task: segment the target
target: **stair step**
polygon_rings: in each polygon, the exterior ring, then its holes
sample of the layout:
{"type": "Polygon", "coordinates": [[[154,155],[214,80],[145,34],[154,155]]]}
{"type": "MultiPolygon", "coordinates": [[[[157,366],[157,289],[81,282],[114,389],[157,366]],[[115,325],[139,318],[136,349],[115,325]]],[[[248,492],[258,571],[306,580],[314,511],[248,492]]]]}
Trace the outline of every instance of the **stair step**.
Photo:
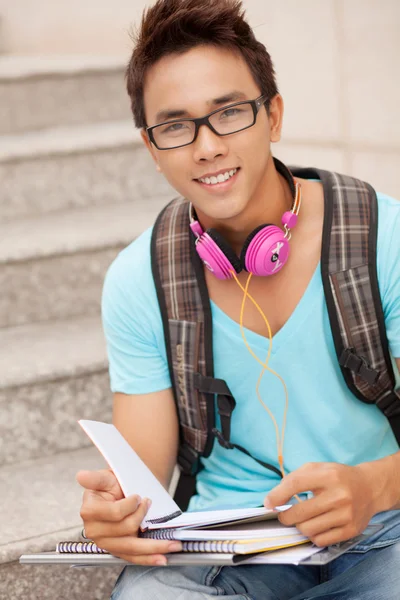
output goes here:
{"type": "MultiPolygon", "coordinates": [[[[64,600],[83,597],[101,600],[109,597],[120,568],[96,569],[68,569],[64,567],[32,566],[20,566],[17,561],[21,555],[54,550],[57,542],[70,539],[78,539],[82,526],[79,514],[82,496],[82,489],[75,480],[75,473],[81,469],[98,469],[106,466],[97,449],[92,447],[85,449],[0,468],[0,491],[3,509],[0,513],[0,598],[28,598],[32,600],[49,600],[55,597],[64,600]]],[[[81,437],[86,437],[82,431],[81,437]]]]}
{"type": "Polygon", "coordinates": [[[1,330],[0,359],[0,391],[7,389],[76,377],[105,370],[107,366],[104,337],[102,331],[100,317],[96,316],[63,321],[34,324],[1,330]]]}
{"type": "Polygon", "coordinates": [[[93,600],[105,600],[110,598],[113,588],[122,567],[92,568],[78,568],[54,565],[20,565],[17,561],[0,567],[0,598],[6,600],[18,600],[22,599],[37,600],[79,600],[83,598],[93,600]]]}
{"type": "Polygon", "coordinates": [[[0,222],[45,215],[57,211],[95,206],[101,206],[168,196],[175,193],[164,177],[156,171],[154,164],[138,133],[129,120],[74,127],[61,127],[18,135],[0,137],[0,180],[2,184],[2,192],[0,196],[0,222]]]}
{"type": "Polygon", "coordinates": [[[130,103],[125,84],[125,61],[118,58],[81,56],[77,57],[46,57],[0,56],[0,135],[18,133],[60,125],[72,125],[130,118],[130,103]]]}
{"type": "Polygon", "coordinates": [[[121,147],[140,143],[140,135],[128,120],[122,121],[111,121],[100,124],[86,124],[78,127],[74,126],[64,127],[60,126],[46,129],[42,131],[32,131],[14,135],[4,135],[0,137],[0,162],[7,164],[12,161],[50,156],[58,156],[66,154],[97,150],[105,150],[114,148],[116,144],[121,147]]]}
{"type": "Polygon", "coordinates": [[[150,200],[61,212],[4,224],[0,244],[0,327],[4,327],[84,315],[96,315],[99,311],[102,285],[107,268],[119,251],[128,244],[153,223],[158,213],[166,203],[166,197],[161,196],[150,200]]]}
{"type": "MultiPolygon", "coordinates": [[[[108,468],[98,450],[92,446],[91,447],[34,460],[28,460],[17,465],[0,467],[0,487],[3,509],[0,513],[0,528],[1,532],[0,551],[0,564],[17,560],[21,554],[39,551],[54,550],[56,541],[67,540],[69,535],[77,540],[82,527],[82,522],[79,514],[83,491],[75,479],[76,472],[81,469],[108,468]]],[[[77,423],[76,428],[83,442],[86,436],[77,423]]]]}
{"type": "Polygon", "coordinates": [[[80,417],[110,422],[112,411],[112,397],[110,392],[105,343],[99,317],[90,318],[86,317],[69,321],[37,324],[1,330],[0,359],[0,465],[13,464],[30,459],[40,458],[90,445],[88,438],[82,434],[76,422],[80,417]]]}
{"type": "Polygon", "coordinates": [[[81,252],[127,244],[153,223],[154,219],[165,204],[165,199],[155,198],[152,202],[144,201],[128,202],[120,204],[54,213],[42,217],[10,222],[2,227],[2,235],[0,239],[0,265],[81,252]]]}

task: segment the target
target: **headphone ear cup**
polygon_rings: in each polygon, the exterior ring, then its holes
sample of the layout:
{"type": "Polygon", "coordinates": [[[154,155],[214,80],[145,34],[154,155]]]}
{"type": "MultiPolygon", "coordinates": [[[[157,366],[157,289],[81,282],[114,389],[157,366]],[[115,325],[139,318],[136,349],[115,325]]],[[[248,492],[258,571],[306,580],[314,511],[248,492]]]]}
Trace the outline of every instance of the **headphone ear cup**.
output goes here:
{"type": "Polygon", "coordinates": [[[246,271],[250,272],[258,276],[267,276],[277,273],[284,266],[287,261],[289,253],[289,244],[282,229],[274,225],[270,225],[264,224],[255,229],[247,238],[241,253],[241,261],[246,271]]]}
{"type": "Polygon", "coordinates": [[[245,241],[241,251],[240,257],[240,261],[243,266],[244,269],[247,270],[245,265],[246,255],[247,250],[254,237],[256,236],[258,232],[262,230],[262,229],[271,226],[268,224],[262,224],[252,231],[248,236],[245,241]]]}
{"type": "Polygon", "coordinates": [[[235,253],[227,241],[223,237],[219,232],[214,229],[208,229],[206,232],[213,241],[223,253],[234,269],[239,274],[242,270],[242,264],[239,258],[235,253]]]}

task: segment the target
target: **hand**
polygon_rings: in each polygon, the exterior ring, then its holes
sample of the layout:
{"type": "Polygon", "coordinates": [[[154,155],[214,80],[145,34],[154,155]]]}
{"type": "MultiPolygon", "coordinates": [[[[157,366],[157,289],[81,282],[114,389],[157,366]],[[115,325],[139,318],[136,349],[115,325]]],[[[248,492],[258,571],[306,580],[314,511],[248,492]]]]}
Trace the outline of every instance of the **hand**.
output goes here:
{"type": "Polygon", "coordinates": [[[318,546],[326,546],[347,540],[361,533],[367,526],[372,516],[376,513],[375,506],[374,481],[369,470],[362,465],[352,467],[336,463],[308,463],[286,476],[266,497],[264,502],[265,506],[270,508],[285,504],[296,494],[312,490],[314,497],[301,502],[279,514],[278,518],[281,523],[288,526],[296,526],[302,534],[308,537],[318,546]]]}
{"type": "Polygon", "coordinates": [[[142,565],[164,565],[168,562],[163,554],[182,550],[181,542],[174,542],[138,538],[140,525],[146,514],[151,503],[149,499],[141,499],[136,495],[125,498],[114,473],[110,470],[100,470],[98,471],[79,471],[76,477],[78,482],[85,490],[80,514],[83,521],[87,537],[95,542],[97,546],[116,556],[135,564],[142,565]]]}

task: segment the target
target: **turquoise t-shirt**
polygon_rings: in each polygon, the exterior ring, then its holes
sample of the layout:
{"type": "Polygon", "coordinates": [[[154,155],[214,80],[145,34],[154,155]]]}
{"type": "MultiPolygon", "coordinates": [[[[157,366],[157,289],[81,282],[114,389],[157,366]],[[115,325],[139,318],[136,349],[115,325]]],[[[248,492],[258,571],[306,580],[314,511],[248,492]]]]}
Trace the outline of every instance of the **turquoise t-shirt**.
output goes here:
{"type": "MultiPolygon", "coordinates": [[[[284,448],[284,461],[287,472],[291,472],[307,462],[336,462],[352,465],[381,458],[400,449],[387,420],[376,406],[363,403],[352,394],[345,384],[336,356],[324,296],[320,271],[318,267],[297,307],[283,327],[273,338],[273,347],[269,366],[281,376],[287,385],[289,400],[284,448]]],[[[109,269],[105,280],[102,302],[103,324],[107,343],[112,391],[128,394],[144,394],[165,389],[171,386],[163,334],[162,322],[151,271],[150,256],[150,228],[119,254],[109,269]]],[[[213,322],[213,342],[215,377],[226,380],[237,403],[232,416],[231,441],[248,449],[254,457],[277,466],[277,448],[275,430],[271,419],[256,397],[255,387],[261,368],[248,352],[242,340],[239,325],[211,302],[213,322]]],[[[266,494],[279,482],[279,477],[236,449],[226,450],[215,441],[211,455],[202,461],[204,467],[197,476],[197,494],[191,499],[190,510],[232,506],[241,507],[261,505],[266,494]]],[[[378,193],[379,212],[377,264],[379,282],[390,349],[393,357],[400,357],[400,201],[378,193]]],[[[266,371],[260,387],[261,396],[274,415],[281,430],[285,398],[282,383],[274,376],[266,371]]],[[[269,339],[245,329],[248,344],[263,361],[267,355],[269,339]]]]}

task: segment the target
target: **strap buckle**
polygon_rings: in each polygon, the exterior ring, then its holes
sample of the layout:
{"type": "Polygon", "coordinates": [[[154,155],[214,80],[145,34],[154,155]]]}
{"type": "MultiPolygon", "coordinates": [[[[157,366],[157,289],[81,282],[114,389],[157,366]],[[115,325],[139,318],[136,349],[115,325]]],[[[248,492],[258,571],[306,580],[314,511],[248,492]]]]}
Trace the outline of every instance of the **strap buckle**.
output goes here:
{"type": "Polygon", "coordinates": [[[212,430],[213,435],[217,438],[220,445],[226,449],[232,449],[235,447],[232,443],[225,439],[222,433],[218,429],[214,428],[212,430]]]}
{"type": "Polygon", "coordinates": [[[357,355],[354,348],[347,348],[343,350],[339,360],[340,365],[351,370],[354,374],[358,375],[370,385],[374,385],[378,380],[380,376],[380,372],[370,366],[366,361],[365,357],[357,355]]]}

